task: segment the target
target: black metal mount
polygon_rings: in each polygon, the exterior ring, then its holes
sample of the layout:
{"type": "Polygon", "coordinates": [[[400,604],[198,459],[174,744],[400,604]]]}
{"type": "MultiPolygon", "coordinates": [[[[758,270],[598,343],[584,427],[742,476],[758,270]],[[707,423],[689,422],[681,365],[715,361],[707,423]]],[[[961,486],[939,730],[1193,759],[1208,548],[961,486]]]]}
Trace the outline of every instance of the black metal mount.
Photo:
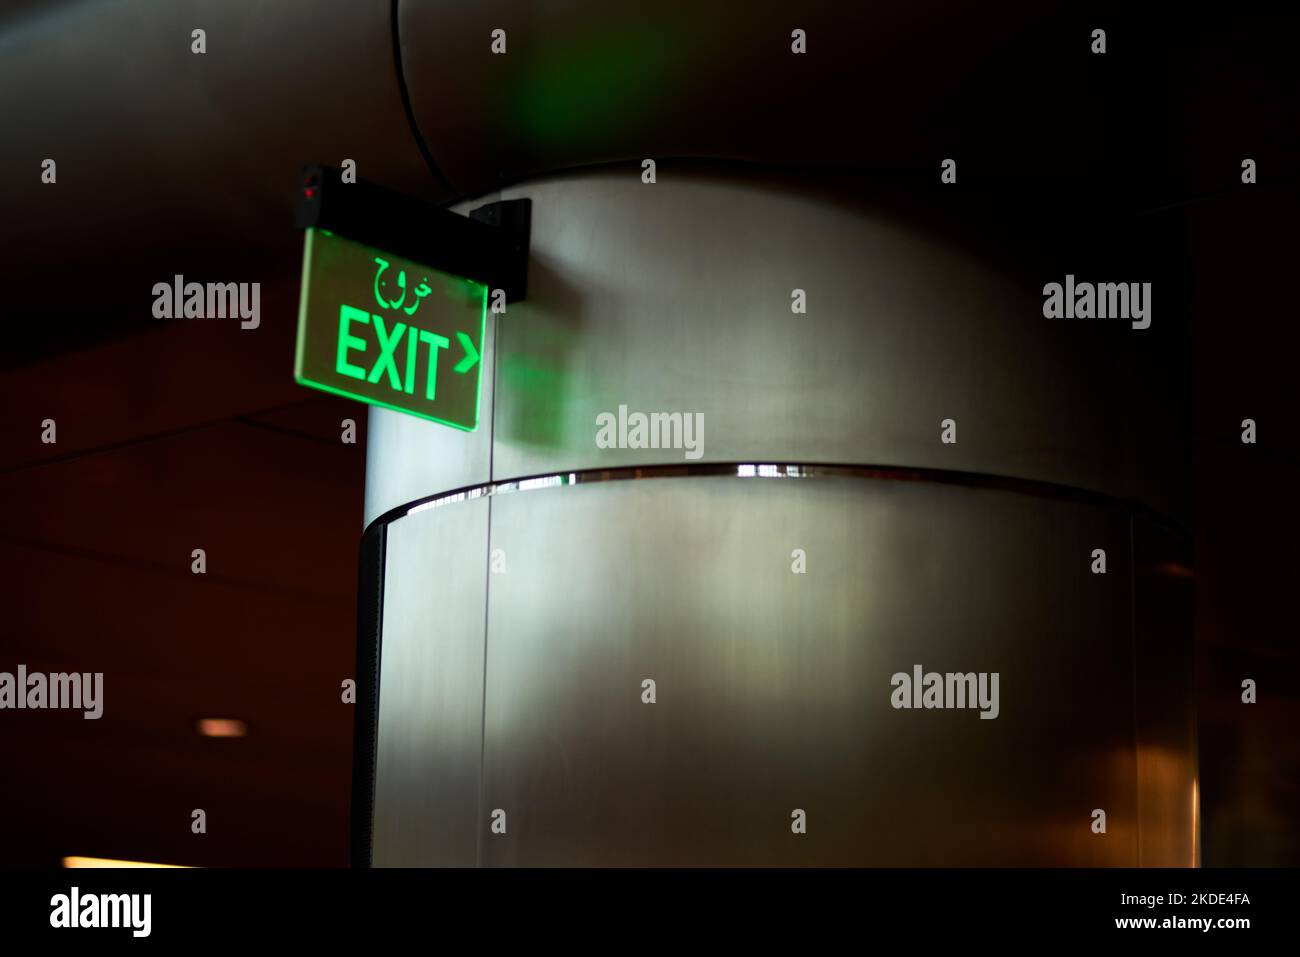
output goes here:
{"type": "Polygon", "coordinates": [[[344,182],[340,169],[314,164],[303,168],[298,182],[295,223],[298,228],[317,227],[445,272],[479,281],[494,289],[503,289],[508,303],[524,300],[527,292],[527,273],[531,219],[531,199],[504,200],[475,208],[467,217],[366,181],[344,182]]]}

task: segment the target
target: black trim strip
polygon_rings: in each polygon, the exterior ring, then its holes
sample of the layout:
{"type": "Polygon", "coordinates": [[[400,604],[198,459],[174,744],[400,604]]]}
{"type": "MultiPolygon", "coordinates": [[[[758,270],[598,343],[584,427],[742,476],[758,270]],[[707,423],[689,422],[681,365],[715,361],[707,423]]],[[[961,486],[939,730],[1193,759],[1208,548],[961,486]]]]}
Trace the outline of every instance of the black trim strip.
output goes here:
{"type": "Polygon", "coordinates": [[[516,303],[526,297],[531,200],[526,198],[503,201],[476,208],[470,216],[462,216],[363,179],[344,184],[339,170],[319,164],[307,164],[300,173],[294,219],[297,228],[314,228],[335,232],[351,240],[398,255],[455,276],[468,278],[504,291],[507,302],[516,303]]]}
{"type": "Polygon", "coordinates": [[[369,868],[372,861],[379,683],[381,654],[386,544],[386,525],[371,525],[363,535],[360,545],[357,603],[356,696],[354,723],[351,812],[350,817],[350,865],[357,868],[369,868]]]}
{"type": "Polygon", "coordinates": [[[475,498],[550,487],[598,482],[705,476],[787,479],[843,478],[930,482],[1003,491],[1111,508],[1119,508],[1143,515],[1164,526],[1181,531],[1179,523],[1153,509],[1112,495],[1046,481],[953,470],[876,465],[723,462],[719,463],[697,463],[580,470],[536,474],[513,479],[469,485],[423,497],[385,511],[368,523],[367,532],[379,525],[385,525],[412,512],[475,498]]]}

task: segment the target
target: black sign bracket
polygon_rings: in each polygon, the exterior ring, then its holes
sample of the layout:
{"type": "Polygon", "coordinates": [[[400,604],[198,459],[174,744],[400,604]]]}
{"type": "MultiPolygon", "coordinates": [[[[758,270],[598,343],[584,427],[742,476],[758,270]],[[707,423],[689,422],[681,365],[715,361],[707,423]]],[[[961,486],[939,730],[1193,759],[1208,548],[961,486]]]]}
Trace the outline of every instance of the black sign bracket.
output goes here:
{"type": "Polygon", "coordinates": [[[378,249],[383,249],[441,271],[483,283],[492,290],[503,289],[508,304],[526,299],[531,217],[531,199],[502,200],[475,208],[467,217],[363,180],[345,184],[340,169],[314,164],[303,168],[298,184],[295,221],[297,228],[317,227],[378,249]]]}

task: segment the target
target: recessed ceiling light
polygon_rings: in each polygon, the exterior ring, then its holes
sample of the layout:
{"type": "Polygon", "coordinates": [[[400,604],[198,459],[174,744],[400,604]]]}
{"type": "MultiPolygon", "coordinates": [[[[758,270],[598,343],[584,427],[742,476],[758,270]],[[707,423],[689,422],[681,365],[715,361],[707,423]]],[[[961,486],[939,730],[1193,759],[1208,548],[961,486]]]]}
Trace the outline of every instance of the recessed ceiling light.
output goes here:
{"type": "Polygon", "coordinates": [[[67,868],[166,868],[189,869],[184,865],[175,865],[77,856],[62,857],[62,867],[67,868]]]}
{"type": "Polygon", "coordinates": [[[243,737],[247,735],[247,725],[243,720],[228,718],[204,718],[197,721],[197,730],[200,735],[211,737],[243,737]]]}

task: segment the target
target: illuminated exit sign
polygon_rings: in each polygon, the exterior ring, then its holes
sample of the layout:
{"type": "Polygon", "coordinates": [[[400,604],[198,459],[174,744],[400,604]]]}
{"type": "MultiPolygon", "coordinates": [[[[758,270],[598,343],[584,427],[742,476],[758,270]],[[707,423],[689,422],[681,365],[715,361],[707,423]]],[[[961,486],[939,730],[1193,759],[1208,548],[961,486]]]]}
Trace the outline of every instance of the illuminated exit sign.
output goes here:
{"type": "Polygon", "coordinates": [[[529,199],[502,200],[479,207],[465,217],[364,181],[342,178],[340,171],[313,164],[302,170],[294,221],[306,231],[294,373],[299,384],[470,432],[478,426],[488,300],[502,294],[509,304],[526,298],[531,206],[529,199]]]}
{"type": "Polygon", "coordinates": [[[301,384],[468,431],[477,429],[488,289],[482,282],[456,277],[318,228],[307,228],[306,235],[294,378],[301,384]]]}

